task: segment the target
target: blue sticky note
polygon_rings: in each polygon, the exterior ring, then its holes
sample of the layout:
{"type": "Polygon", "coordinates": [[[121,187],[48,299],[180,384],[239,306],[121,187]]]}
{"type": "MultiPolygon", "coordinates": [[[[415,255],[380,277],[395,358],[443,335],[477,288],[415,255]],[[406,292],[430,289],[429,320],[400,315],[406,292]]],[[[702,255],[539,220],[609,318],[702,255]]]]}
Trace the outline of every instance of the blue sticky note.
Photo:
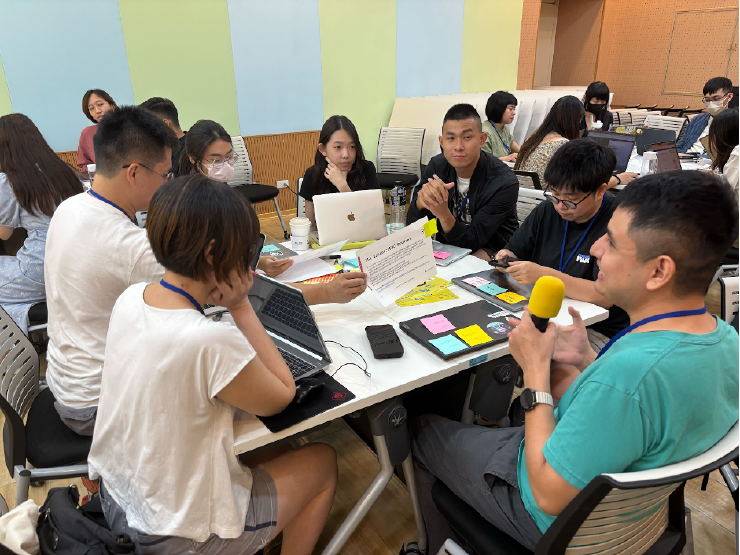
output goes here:
{"type": "Polygon", "coordinates": [[[280,250],[278,246],[274,245],[265,245],[262,250],[263,253],[267,253],[276,251],[280,250]]]}
{"type": "Polygon", "coordinates": [[[465,349],[467,346],[455,337],[451,335],[448,335],[441,337],[429,341],[433,345],[445,355],[451,354],[465,349]]]}
{"type": "Polygon", "coordinates": [[[493,296],[507,291],[506,289],[499,286],[494,283],[487,283],[489,284],[482,285],[477,288],[478,290],[483,292],[489,295],[493,296]]]}
{"type": "Polygon", "coordinates": [[[350,259],[344,260],[344,263],[355,268],[359,268],[359,262],[358,258],[353,258],[355,259],[350,259]]]}

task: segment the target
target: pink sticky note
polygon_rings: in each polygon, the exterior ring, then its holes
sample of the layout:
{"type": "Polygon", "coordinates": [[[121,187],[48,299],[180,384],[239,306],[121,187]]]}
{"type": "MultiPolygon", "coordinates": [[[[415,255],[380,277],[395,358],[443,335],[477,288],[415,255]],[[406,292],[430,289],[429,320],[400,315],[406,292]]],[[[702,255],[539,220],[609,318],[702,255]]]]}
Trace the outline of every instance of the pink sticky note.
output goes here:
{"type": "Polygon", "coordinates": [[[434,258],[442,260],[444,260],[451,256],[451,253],[438,251],[433,251],[434,258]]]}
{"type": "Polygon", "coordinates": [[[474,277],[467,278],[462,280],[464,282],[476,288],[491,283],[491,282],[480,277],[478,277],[474,276],[474,277]]]}
{"type": "Polygon", "coordinates": [[[437,334],[449,331],[456,329],[455,328],[444,315],[438,315],[433,317],[423,318],[419,321],[433,334],[437,334]]]}

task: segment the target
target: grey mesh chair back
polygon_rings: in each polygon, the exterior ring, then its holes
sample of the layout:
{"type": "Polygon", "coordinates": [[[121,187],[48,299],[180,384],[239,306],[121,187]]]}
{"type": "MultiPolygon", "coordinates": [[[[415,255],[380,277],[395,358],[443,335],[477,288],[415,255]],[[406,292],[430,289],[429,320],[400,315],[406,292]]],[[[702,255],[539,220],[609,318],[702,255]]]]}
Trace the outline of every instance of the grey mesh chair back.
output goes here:
{"type": "Polygon", "coordinates": [[[227,182],[231,187],[253,183],[253,167],[242,136],[238,136],[231,137],[233,151],[238,157],[234,169],[234,176],[227,182]]]}
{"type": "Polygon", "coordinates": [[[38,355],[30,341],[4,310],[0,309],[0,394],[3,400],[21,419],[25,417],[34,399],[39,391],[39,364],[38,355]]]}
{"type": "Polygon", "coordinates": [[[376,160],[378,173],[403,174],[416,175],[419,179],[421,176],[421,164],[422,148],[425,132],[425,128],[404,128],[382,127],[380,131],[376,160]]]}
{"type": "Polygon", "coordinates": [[[520,225],[530,213],[535,208],[545,199],[543,191],[525,188],[520,186],[519,190],[519,194],[517,202],[517,217],[520,225]]]}

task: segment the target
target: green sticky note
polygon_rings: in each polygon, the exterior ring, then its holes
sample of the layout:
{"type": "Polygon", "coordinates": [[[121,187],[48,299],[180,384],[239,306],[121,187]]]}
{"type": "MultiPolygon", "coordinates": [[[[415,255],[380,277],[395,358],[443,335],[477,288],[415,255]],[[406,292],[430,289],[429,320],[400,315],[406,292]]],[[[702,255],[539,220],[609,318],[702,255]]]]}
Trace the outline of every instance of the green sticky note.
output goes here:
{"type": "Polygon", "coordinates": [[[344,263],[355,268],[359,268],[359,260],[356,258],[352,258],[354,259],[350,259],[344,260],[344,263]]]}
{"type": "Polygon", "coordinates": [[[451,335],[447,335],[442,337],[431,340],[429,342],[445,355],[451,354],[465,349],[466,345],[455,337],[451,335]]]}
{"type": "Polygon", "coordinates": [[[265,245],[262,250],[263,253],[267,253],[277,251],[279,250],[279,247],[275,245],[265,245]]]}
{"type": "Polygon", "coordinates": [[[478,290],[492,296],[502,293],[506,292],[507,290],[493,283],[488,283],[477,287],[478,290]]]}

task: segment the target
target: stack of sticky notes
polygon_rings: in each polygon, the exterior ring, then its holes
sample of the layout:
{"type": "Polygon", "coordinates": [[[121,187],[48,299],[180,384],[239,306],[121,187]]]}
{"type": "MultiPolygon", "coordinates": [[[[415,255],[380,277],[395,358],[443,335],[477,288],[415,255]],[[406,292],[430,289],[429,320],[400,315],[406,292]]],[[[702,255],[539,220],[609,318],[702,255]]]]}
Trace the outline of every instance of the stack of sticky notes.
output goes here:
{"type": "Polygon", "coordinates": [[[424,318],[419,321],[433,334],[436,335],[448,332],[454,331],[456,335],[450,334],[444,335],[430,340],[430,343],[436,347],[442,354],[447,355],[461,351],[469,347],[474,347],[478,345],[484,344],[493,340],[479,325],[475,324],[458,330],[443,314],[430,317],[424,318]]]}
{"type": "Polygon", "coordinates": [[[396,304],[400,307],[406,307],[437,302],[445,300],[451,300],[459,298],[448,289],[453,283],[438,277],[434,277],[396,300],[396,304]]]}
{"type": "Polygon", "coordinates": [[[474,287],[479,291],[487,295],[494,296],[498,299],[508,304],[515,304],[527,300],[526,297],[510,291],[478,276],[472,276],[462,280],[465,283],[474,287]]]}
{"type": "Polygon", "coordinates": [[[440,251],[433,251],[433,255],[435,259],[444,260],[450,257],[451,253],[440,251]]]}

